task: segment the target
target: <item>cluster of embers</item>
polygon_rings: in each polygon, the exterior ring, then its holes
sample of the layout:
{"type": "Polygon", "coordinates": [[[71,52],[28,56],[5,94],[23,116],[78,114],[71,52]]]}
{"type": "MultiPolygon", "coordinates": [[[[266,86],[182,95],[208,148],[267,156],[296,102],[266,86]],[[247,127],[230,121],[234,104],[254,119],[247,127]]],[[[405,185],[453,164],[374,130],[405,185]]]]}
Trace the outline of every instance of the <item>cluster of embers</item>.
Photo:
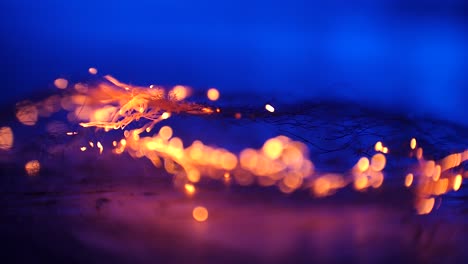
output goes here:
{"type": "MultiPolygon", "coordinates": [[[[25,125],[33,126],[37,121],[39,116],[48,116],[61,110],[68,111],[68,121],[79,122],[82,127],[95,127],[106,131],[115,130],[124,130],[122,140],[113,142],[113,152],[117,154],[127,153],[136,158],[146,157],[157,167],[162,167],[168,172],[174,175],[175,186],[183,190],[189,195],[194,195],[197,191],[196,184],[204,177],[223,181],[227,184],[234,182],[241,185],[277,186],[282,193],[291,193],[299,189],[309,189],[314,196],[321,197],[331,195],[340,189],[350,185],[358,191],[381,187],[384,181],[384,170],[386,166],[389,149],[380,141],[375,144],[375,153],[371,158],[361,157],[347,173],[324,173],[315,171],[313,162],[308,158],[308,150],[306,145],[285,136],[278,136],[267,140],[260,149],[246,148],[237,155],[226,149],[209,146],[198,140],[185,148],[182,138],[174,137],[172,127],[164,126],[151,136],[143,136],[151,133],[156,124],[178,113],[201,115],[218,114],[222,109],[184,101],[192,92],[188,87],[178,85],[167,91],[162,87],[152,85],[148,87],[134,86],[122,83],[110,76],[104,76],[105,80],[94,84],[77,83],[71,86],[66,79],[57,79],[54,84],[58,88],[63,90],[64,94],[52,96],[40,102],[34,103],[27,101],[18,104],[16,115],[19,121],[25,125]],[[126,130],[129,123],[146,120],[142,126],[136,129],[126,130]]],[[[404,185],[415,190],[415,208],[419,214],[427,214],[441,204],[436,202],[438,197],[450,191],[456,191],[460,189],[463,179],[468,174],[461,169],[462,163],[468,159],[468,151],[452,154],[438,161],[424,159],[422,150],[414,138],[409,141],[410,155],[417,160],[417,167],[404,178],[404,185]]],[[[13,132],[9,127],[2,127],[0,131],[0,145],[5,151],[13,146],[13,132]]],[[[26,164],[26,171],[31,175],[39,174],[40,163],[35,159],[26,164]]],[[[212,88],[207,91],[208,100],[215,101],[220,97],[219,90],[212,88]]],[[[101,154],[105,147],[100,143],[89,142],[89,147],[98,149],[101,154]]],[[[265,109],[269,114],[274,112],[273,106],[266,104],[265,109]]],[[[68,131],[66,135],[76,135],[78,132],[68,131]]],[[[82,146],[81,151],[89,150],[88,146],[82,146]]],[[[91,68],[89,73],[96,74],[96,70],[91,68]]],[[[239,120],[242,116],[236,113],[235,118],[239,120]]]]}

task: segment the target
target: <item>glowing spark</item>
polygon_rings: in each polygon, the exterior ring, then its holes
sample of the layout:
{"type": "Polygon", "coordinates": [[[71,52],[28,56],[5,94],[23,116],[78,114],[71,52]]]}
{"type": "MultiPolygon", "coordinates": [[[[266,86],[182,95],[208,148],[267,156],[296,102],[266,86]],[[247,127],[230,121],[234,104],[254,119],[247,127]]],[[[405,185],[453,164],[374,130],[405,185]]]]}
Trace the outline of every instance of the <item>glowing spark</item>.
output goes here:
{"type": "Polygon", "coordinates": [[[266,104],[265,107],[265,109],[269,112],[273,113],[275,110],[275,109],[272,105],[268,104],[266,104]]]}
{"type": "Polygon", "coordinates": [[[79,149],[84,152],[85,150],[86,152],[87,148],[88,147],[84,146],[79,149]]]}
{"type": "Polygon", "coordinates": [[[90,147],[92,147],[93,149],[94,145],[94,144],[91,140],[89,143],[90,147]]]}
{"type": "Polygon", "coordinates": [[[386,159],[384,155],[380,153],[378,153],[374,155],[371,160],[371,168],[375,171],[381,171],[385,168],[386,164],[386,159]]]}
{"type": "Polygon", "coordinates": [[[461,174],[459,174],[455,176],[453,186],[454,191],[458,191],[460,188],[462,184],[462,178],[461,174]]]}
{"type": "Polygon", "coordinates": [[[114,147],[117,147],[117,141],[113,141],[112,144],[114,147]]]}
{"type": "Polygon", "coordinates": [[[220,96],[220,94],[218,90],[214,88],[210,88],[207,92],[207,96],[209,100],[214,101],[218,100],[220,96]]]}
{"type": "Polygon", "coordinates": [[[273,160],[279,158],[283,150],[283,145],[281,141],[277,138],[273,138],[266,141],[263,147],[263,151],[267,157],[273,160]]]}
{"type": "Polygon", "coordinates": [[[205,207],[201,206],[198,206],[194,208],[192,212],[192,215],[195,220],[199,222],[203,222],[207,220],[208,218],[208,211],[205,207]]]}
{"type": "Polygon", "coordinates": [[[161,117],[163,120],[167,119],[172,115],[168,112],[164,112],[161,116],[161,117]]]}
{"type": "Polygon", "coordinates": [[[417,145],[417,142],[415,138],[412,138],[410,142],[410,147],[413,151],[416,147],[417,145]]]}
{"type": "Polygon", "coordinates": [[[361,190],[365,189],[368,185],[368,180],[367,176],[359,176],[355,179],[354,184],[354,186],[356,190],[361,190]]]}
{"type": "Polygon", "coordinates": [[[99,149],[99,153],[102,154],[104,149],[103,146],[100,141],[97,142],[97,146],[99,149]]]}
{"type": "Polygon", "coordinates": [[[364,157],[360,158],[357,164],[357,167],[360,172],[364,172],[368,170],[370,163],[368,158],[367,157],[364,157]]]}
{"type": "Polygon", "coordinates": [[[12,129],[9,127],[1,127],[0,130],[0,149],[3,150],[9,150],[12,148],[14,140],[14,137],[12,129]]]}
{"type": "Polygon", "coordinates": [[[59,78],[54,81],[54,83],[55,87],[59,89],[66,89],[68,85],[68,80],[67,80],[63,78],[59,78]]]}
{"type": "Polygon", "coordinates": [[[26,173],[30,176],[36,176],[39,174],[41,167],[41,166],[38,160],[34,160],[27,162],[25,166],[26,173]]]}
{"type": "Polygon", "coordinates": [[[408,173],[405,178],[405,185],[406,187],[410,187],[412,185],[414,176],[412,173],[408,173]]]}
{"type": "Polygon", "coordinates": [[[383,145],[381,141],[378,141],[375,145],[374,149],[376,150],[374,151],[382,152],[383,146],[383,145]]]}
{"type": "Polygon", "coordinates": [[[382,153],[387,154],[388,154],[388,150],[389,151],[387,147],[383,147],[382,152],[382,153]]]}
{"type": "Polygon", "coordinates": [[[66,134],[69,136],[76,135],[79,133],[75,132],[67,132],[66,134]]]}
{"type": "Polygon", "coordinates": [[[187,194],[189,195],[193,195],[195,193],[196,189],[194,185],[192,184],[187,183],[187,184],[184,185],[184,188],[187,194]]]}
{"type": "Polygon", "coordinates": [[[91,66],[88,70],[89,73],[93,75],[97,74],[98,70],[96,68],[92,67],[91,66]]]}

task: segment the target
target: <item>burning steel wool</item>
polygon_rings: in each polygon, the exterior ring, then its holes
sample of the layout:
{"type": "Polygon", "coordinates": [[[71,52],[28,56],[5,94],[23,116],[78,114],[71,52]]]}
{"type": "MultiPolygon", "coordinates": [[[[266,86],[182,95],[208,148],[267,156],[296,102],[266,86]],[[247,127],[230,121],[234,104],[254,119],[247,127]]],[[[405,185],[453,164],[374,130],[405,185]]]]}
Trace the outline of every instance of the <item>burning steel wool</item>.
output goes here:
{"type": "MultiPolygon", "coordinates": [[[[197,193],[197,184],[204,177],[230,184],[232,182],[245,186],[256,184],[263,186],[277,186],[281,192],[288,194],[301,189],[308,189],[316,198],[332,195],[340,189],[351,186],[358,191],[364,191],[371,188],[380,188],[384,183],[388,154],[391,150],[380,141],[375,144],[372,157],[360,157],[349,171],[344,173],[330,173],[317,171],[313,163],[309,158],[306,144],[283,135],[277,136],[266,140],[260,149],[246,148],[237,154],[223,148],[210,146],[197,139],[187,146],[170,126],[164,125],[157,132],[150,135],[158,123],[178,114],[201,115],[215,115],[221,113],[223,109],[185,101],[192,91],[187,87],[179,85],[167,90],[158,86],[141,87],[122,83],[110,76],[105,76],[103,81],[93,84],[79,83],[72,85],[65,79],[56,79],[54,85],[63,91],[62,95],[54,95],[38,103],[25,101],[18,104],[16,115],[18,120],[25,125],[32,126],[37,122],[39,116],[46,117],[62,109],[68,111],[67,119],[71,122],[78,122],[84,128],[92,127],[106,131],[117,130],[123,131],[122,138],[113,142],[113,153],[118,154],[127,153],[135,158],[148,158],[157,168],[161,167],[174,176],[174,185],[191,197],[197,193]],[[131,123],[136,123],[136,128],[129,129],[131,123]]],[[[409,141],[408,147],[410,155],[417,161],[417,166],[409,171],[401,185],[415,190],[415,209],[420,214],[429,214],[435,206],[440,206],[440,197],[450,191],[458,191],[466,174],[461,165],[468,160],[468,150],[449,155],[437,161],[424,159],[423,150],[414,138],[409,141]]],[[[10,128],[4,126],[0,131],[0,148],[5,149],[12,148],[13,134],[10,128]]],[[[205,221],[208,217],[208,210],[203,207],[196,207],[193,212],[193,217],[198,221],[205,221]]],[[[25,165],[29,175],[37,175],[40,169],[40,163],[35,160],[25,165]]],[[[103,143],[90,141],[88,146],[79,147],[83,152],[96,147],[102,155],[104,148],[103,143]]],[[[212,88],[207,91],[208,100],[215,101],[221,96],[217,89],[212,88]]],[[[265,104],[265,110],[270,114],[275,112],[275,108],[270,104],[265,104]]],[[[237,112],[233,115],[237,120],[242,118],[241,112],[237,112]]],[[[92,68],[88,71],[93,74],[97,74],[97,69],[92,68]]],[[[66,131],[67,135],[77,135],[75,131],[66,131]]]]}

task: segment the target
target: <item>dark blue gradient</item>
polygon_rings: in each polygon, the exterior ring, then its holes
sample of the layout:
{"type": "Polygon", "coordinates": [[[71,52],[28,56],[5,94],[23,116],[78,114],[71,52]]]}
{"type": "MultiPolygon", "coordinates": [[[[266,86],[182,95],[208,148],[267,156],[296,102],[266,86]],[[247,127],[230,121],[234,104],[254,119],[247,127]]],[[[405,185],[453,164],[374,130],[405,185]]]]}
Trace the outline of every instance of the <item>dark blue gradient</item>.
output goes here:
{"type": "Polygon", "coordinates": [[[49,86],[57,76],[75,79],[86,78],[88,67],[93,66],[124,81],[139,84],[185,84],[201,89],[216,86],[223,94],[237,91],[267,94],[267,98],[278,98],[291,102],[306,98],[324,97],[398,109],[421,115],[427,115],[468,124],[467,90],[468,32],[468,3],[462,0],[306,1],[187,1],[183,0],[143,1],[40,1],[6,0],[0,3],[2,83],[2,103],[23,98],[34,91],[49,86]]]}

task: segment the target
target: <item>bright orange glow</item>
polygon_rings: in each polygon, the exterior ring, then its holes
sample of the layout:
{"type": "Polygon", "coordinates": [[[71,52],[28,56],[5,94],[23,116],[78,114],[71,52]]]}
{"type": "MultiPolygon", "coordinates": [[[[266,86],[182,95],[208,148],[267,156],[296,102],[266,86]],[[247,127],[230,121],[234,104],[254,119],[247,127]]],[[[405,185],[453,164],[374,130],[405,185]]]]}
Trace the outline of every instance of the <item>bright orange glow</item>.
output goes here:
{"type": "Polygon", "coordinates": [[[417,145],[417,142],[415,138],[412,138],[410,142],[410,147],[413,151],[416,147],[417,145]]]}
{"type": "Polygon", "coordinates": [[[96,68],[92,67],[91,66],[88,70],[89,73],[93,75],[97,74],[97,72],[98,72],[96,68]]]}
{"type": "Polygon", "coordinates": [[[431,212],[433,208],[435,203],[435,199],[431,197],[432,198],[423,198],[419,200],[416,206],[416,207],[418,214],[423,215],[428,214],[431,212]]]}
{"type": "MultiPolygon", "coordinates": [[[[138,86],[122,83],[110,76],[105,76],[103,82],[86,84],[70,84],[64,79],[58,79],[53,83],[60,89],[75,87],[73,91],[52,97],[40,103],[23,102],[17,105],[17,118],[25,125],[35,125],[39,116],[50,116],[61,109],[69,111],[67,118],[71,121],[78,121],[82,127],[95,127],[107,131],[119,129],[123,131],[123,139],[112,142],[114,154],[126,153],[135,158],[148,158],[154,166],[161,167],[174,176],[174,186],[189,195],[197,191],[194,184],[206,177],[228,183],[234,183],[244,186],[255,184],[262,186],[274,186],[284,193],[291,193],[300,189],[309,188],[314,195],[320,197],[330,195],[342,188],[349,186],[361,191],[382,186],[384,179],[384,170],[387,165],[387,154],[390,150],[380,141],[373,146],[377,153],[370,158],[363,157],[348,171],[344,171],[340,174],[320,174],[314,171],[314,165],[308,155],[308,147],[303,143],[284,136],[267,139],[260,149],[248,148],[241,150],[239,154],[233,153],[226,149],[208,145],[196,139],[190,146],[185,147],[182,139],[174,136],[175,132],[170,126],[162,126],[157,133],[150,136],[147,134],[159,127],[158,123],[163,122],[173,114],[198,115],[208,115],[220,113],[221,109],[183,100],[189,96],[190,88],[179,85],[167,90],[159,86],[138,86]]],[[[456,168],[468,159],[468,150],[461,153],[454,153],[440,160],[424,160],[423,151],[414,138],[410,142],[411,156],[416,156],[418,160],[412,172],[406,175],[404,184],[407,188],[415,185],[415,207],[420,214],[430,213],[434,206],[434,199],[452,190],[460,190],[462,183],[462,175],[468,177],[463,168],[456,168]],[[460,175],[455,176],[453,171],[459,171],[460,175]]],[[[10,128],[0,128],[0,149],[10,149],[13,144],[13,134],[10,128]]],[[[80,148],[81,152],[96,146],[102,154],[105,147],[98,140],[80,148]]],[[[219,91],[213,88],[207,91],[207,98],[213,101],[219,99],[219,91]]],[[[242,118],[241,109],[237,111],[227,108],[222,111],[238,119],[242,118]]],[[[60,130],[60,135],[76,135],[68,128],[60,130]]],[[[267,103],[264,108],[271,113],[275,112],[275,108],[267,103]]],[[[98,71],[91,67],[88,72],[95,75],[98,71]]]]}
{"type": "Polygon", "coordinates": [[[378,153],[374,155],[371,160],[371,168],[375,171],[381,171],[385,168],[386,164],[386,159],[384,155],[380,153],[378,153]]]}
{"type": "Polygon", "coordinates": [[[268,104],[266,104],[265,107],[265,109],[269,112],[273,113],[275,110],[275,109],[272,105],[268,104]]]}
{"type": "Polygon", "coordinates": [[[220,94],[218,90],[214,88],[210,88],[207,92],[207,96],[209,100],[214,101],[218,100],[220,96],[220,94]]]}
{"type": "Polygon", "coordinates": [[[357,169],[361,172],[366,172],[364,171],[368,170],[369,166],[370,163],[368,158],[367,157],[364,157],[360,158],[357,164],[357,169]]]}
{"type": "Polygon", "coordinates": [[[207,220],[208,218],[208,211],[205,207],[201,206],[198,206],[194,208],[192,212],[192,215],[195,220],[199,222],[203,222],[207,220]]]}
{"type": "Polygon", "coordinates": [[[12,129],[9,127],[1,127],[0,130],[0,149],[3,150],[9,150],[12,148],[14,140],[14,137],[12,129]]]}
{"type": "Polygon", "coordinates": [[[368,178],[365,176],[359,176],[355,179],[354,184],[354,186],[356,190],[362,190],[368,187],[368,178]]]}
{"type": "Polygon", "coordinates": [[[456,175],[454,179],[453,186],[454,191],[458,191],[460,188],[462,184],[462,179],[463,181],[461,174],[457,174],[459,175],[456,175]]]}
{"type": "Polygon", "coordinates": [[[434,173],[435,167],[435,162],[432,160],[430,160],[426,162],[423,170],[423,174],[427,177],[432,177],[434,173]]]}
{"type": "Polygon", "coordinates": [[[436,165],[434,169],[433,174],[432,176],[434,181],[438,181],[440,179],[441,173],[441,167],[440,165],[436,165]]]}
{"type": "Polygon", "coordinates": [[[383,145],[381,141],[378,141],[375,145],[374,147],[375,151],[381,152],[383,148],[383,145]]]}
{"type": "Polygon", "coordinates": [[[279,158],[283,150],[283,145],[281,141],[277,138],[273,138],[268,140],[267,140],[263,146],[263,151],[267,157],[273,160],[279,158]]]}
{"type": "Polygon", "coordinates": [[[414,176],[412,173],[408,173],[405,178],[405,185],[406,187],[410,187],[412,185],[414,176]]]}
{"type": "Polygon", "coordinates": [[[172,128],[168,126],[164,126],[160,129],[159,134],[159,136],[164,140],[168,140],[172,137],[173,133],[172,128]]]}
{"type": "Polygon", "coordinates": [[[25,166],[26,173],[30,176],[36,176],[39,174],[41,167],[41,166],[38,160],[34,160],[27,162],[25,166]]]}
{"type": "Polygon", "coordinates": [[[161,117],[163,120],[167,119],[172,115],[168,112],[164,112],[161,116],[161,117]]]}
{"type": "Polygon", "coordinates": [[[59,78],[54,81],[54,83],[55,87],[59,89],[66,89],[68,85],[68,80],[67,80],[63,78],[59,78]]]}
{"type": "Polygon", "coordinates": [[[104,149],[102,144],[100,144],[102,143],[98,141],[97,144],[97,148],[99,149],[99,153],[102,154],[104,149]]]}
{"type": "Polygon", "coordinates": [[[195,193],[196,189],[194,185],[192,184],[187,183],[187,184],[184,185],[184,187],[186,194],[191,195],[193,195],[195,193]]]}
{"type": "Polygon", "coordinates": [[[187,172],[187,176],[188,180],[194,183],[199,182],[200,178],[200,174],[198,170],[194,169],[192,169],[187,172]]]}
{"type": "Polygon", "coordinates": [[[174,100],[179,101],[181,101],[188,97],[190,92],[188,88],[184,86],[180,85],[176,85],[169,93],[169,97],[174,100]]]}

